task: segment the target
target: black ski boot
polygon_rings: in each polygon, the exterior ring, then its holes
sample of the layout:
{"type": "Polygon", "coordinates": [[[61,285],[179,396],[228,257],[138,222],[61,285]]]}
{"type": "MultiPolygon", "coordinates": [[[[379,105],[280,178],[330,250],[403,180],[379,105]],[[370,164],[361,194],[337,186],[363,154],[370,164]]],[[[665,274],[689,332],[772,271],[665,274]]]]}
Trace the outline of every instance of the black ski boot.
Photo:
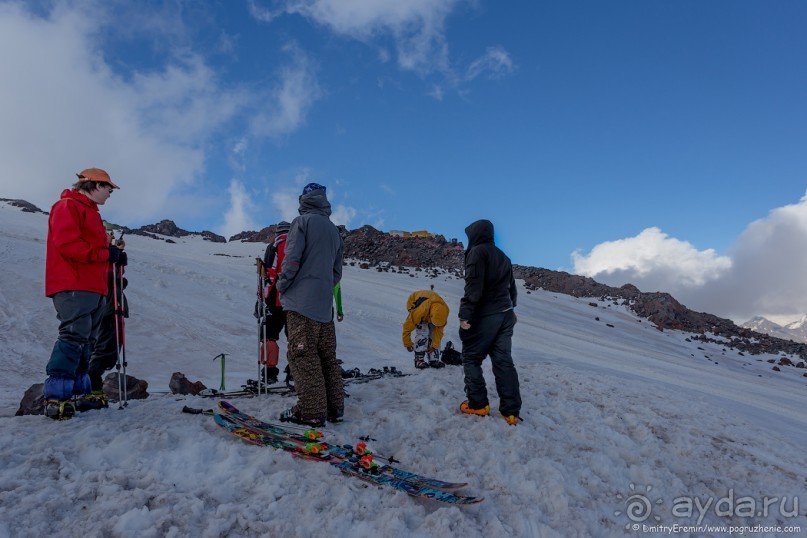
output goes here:
{"type": "Polygon", "coordinates": [[[325,419],[317,418],[303,419],[299,407],[296,405],[291,408],[281,413],[278,419],[282,422],[292,422],[292,423],[315,428],[321,427],[325,425],[325,419]]]}
{"type": "Polygon", "coordinates": [[[261,372],[261,381],[265,380],[266,385],[271,385],[277,383],[279,374],[280,372],[278,368],[274,367],[262,367],[261,372]]]}
{"type": "Polygon", "coordinates": [[[75,411],[82,412],[93,410],[104,409],[109,407],[106,397],[103,391],[97,391],[93,390],[92,393],[80,396],[76,396],[75,401],[75,411]]]}

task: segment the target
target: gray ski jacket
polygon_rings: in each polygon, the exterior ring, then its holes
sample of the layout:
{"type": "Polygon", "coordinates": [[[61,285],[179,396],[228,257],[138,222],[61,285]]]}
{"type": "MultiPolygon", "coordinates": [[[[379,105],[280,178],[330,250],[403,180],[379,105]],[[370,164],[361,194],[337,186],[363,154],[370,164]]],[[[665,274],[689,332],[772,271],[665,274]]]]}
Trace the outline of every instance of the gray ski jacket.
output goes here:
{"type": "Polygon", "coordinates": [[[300,197],[299,216],[294,219],[288,234],[282,270],[277,283],[277,288],[281,294],[280,300],[284,310],[295,312],[315,321],[325,323],[333,321],[333,288],[342,278],[343,242],[336,226],[330,221],[331,207],[324,190],[318,189],[300,197]]]}

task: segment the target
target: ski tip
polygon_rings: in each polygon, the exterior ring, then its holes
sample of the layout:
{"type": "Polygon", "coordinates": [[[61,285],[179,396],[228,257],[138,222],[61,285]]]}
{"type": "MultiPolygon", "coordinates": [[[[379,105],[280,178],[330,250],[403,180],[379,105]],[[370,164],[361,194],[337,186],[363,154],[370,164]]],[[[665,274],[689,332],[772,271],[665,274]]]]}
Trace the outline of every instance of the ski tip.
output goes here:
{"type": "Polygon", "coordinates": [[[237,408],[228,402],[224,400],[222,400],[218,402],[218,407],[226,411],[238,413],[239,411],[237,408]]]}

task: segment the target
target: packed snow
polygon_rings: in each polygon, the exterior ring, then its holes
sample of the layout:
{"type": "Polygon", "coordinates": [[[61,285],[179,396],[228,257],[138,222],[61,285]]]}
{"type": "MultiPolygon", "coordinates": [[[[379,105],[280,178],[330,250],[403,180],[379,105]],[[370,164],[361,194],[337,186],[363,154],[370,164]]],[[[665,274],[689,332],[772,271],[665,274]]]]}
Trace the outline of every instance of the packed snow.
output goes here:
{"type": "MultiPolygon", "coordinates": [[[[804,536],[807,532],[807,495],[804,448],[807,444],[807,379],[797,367],[775,372],[767,361],[780,356],[748,356],[724,346],[693,341],[691,334],[659,330],[618,304],[520,288],[513,353],[521,382],[524,422],[513,428],[496,414],[498,404],[489,362],[485,365],[493,414],[489,417],[468,417],[457,410],[464,397],[461,367],[417,371],[400,341],[406,296],[433,285],[452,309],[445,337],[459,347],[456,314],[464,283],[446,273],[431,279],[423,272],[380,272],[346,264],[342,286],[346,320],[337,324],[338,354],[347,368],[369,369],[392,365],[410,375],[347,386],[346,422],[325,428],[327,441],[344,444],[369,435],[376,453],[395,456],[401,468],[447,480],[469,482],[459,493],[485,497],[481,504],[461,508],[418,499],[347,476],[328,465],[294,458],[288,453],[251,445],[223,432],[209,416],[182,414],[182,407],[212,408],[216,400],[169,394],[167,385],[174,371],[218,389],[222,367],[213,357],[226,352],[226,389],[235,389],[257,373],[257,324],[253,314],[257,282],[253,258],[261,256],[266,245],[245,243],[215,244],[194,236],[169,242],[127,235],[130,317],[126,324],[128,373],[149,382],[150,398],[56,422],[41,416],[13,417],[25,389],[44,380],[44,369],[57,332],[55,311],[43,292],[47,215],[26,213],[0,202],[0,425],[0,536],[208,537],[227,536],[444,536],[485,537],[670,535],[699,536],[804,536]]],[[[244,411],[272,422],[295,398],[270,395],[230,400],[244,411]]]]}

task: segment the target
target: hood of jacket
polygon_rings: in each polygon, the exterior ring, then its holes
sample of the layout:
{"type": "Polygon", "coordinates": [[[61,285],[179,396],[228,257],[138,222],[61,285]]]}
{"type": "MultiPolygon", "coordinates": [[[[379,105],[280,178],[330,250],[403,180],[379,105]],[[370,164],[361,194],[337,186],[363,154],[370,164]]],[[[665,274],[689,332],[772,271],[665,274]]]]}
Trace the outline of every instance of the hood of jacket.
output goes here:
{"type": "Polygon", "coordinates": [[[98,210],[98,205],[92,200],[87,196],[77,191],[70,189],[66,189],[61,193],[60,200],[67,199],[71,199],[96,210],[98,210]]]}
{"type": "Polygon", "coordinates": [[[474,222],[464,229],[468,240],[468,245],[466,252],[475,246],[485,243],[494,243],[494,229],[491,221],[484,219],[474,222]]]}
{"type": "Polygon", "coordinates": [[[300,215],[309,214],[319,214],[328,217],[331,215],[331,206],[327,198],[325,190],[318,189],[300,196],[299,200],[300,204],[298,211],[300,215]]]}

